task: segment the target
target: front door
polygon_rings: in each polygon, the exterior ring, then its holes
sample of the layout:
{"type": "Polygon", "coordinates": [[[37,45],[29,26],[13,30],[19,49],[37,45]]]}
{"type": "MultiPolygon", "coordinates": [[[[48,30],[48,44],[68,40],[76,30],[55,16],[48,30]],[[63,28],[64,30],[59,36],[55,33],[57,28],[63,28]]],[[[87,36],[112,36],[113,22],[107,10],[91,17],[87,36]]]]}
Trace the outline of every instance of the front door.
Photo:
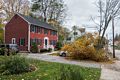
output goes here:
{"type": "Polygon", "coordinates": [[[46,37],[44,39],[44,47],[42,48],[48,49],[49,47],[49,39],[50,38],[46,37]]]}
{"type": "Polygon", "coordinates": [[[45,38],[45,48],[47,48],[48,42],[47,38],[46,40],[45,38]]]}

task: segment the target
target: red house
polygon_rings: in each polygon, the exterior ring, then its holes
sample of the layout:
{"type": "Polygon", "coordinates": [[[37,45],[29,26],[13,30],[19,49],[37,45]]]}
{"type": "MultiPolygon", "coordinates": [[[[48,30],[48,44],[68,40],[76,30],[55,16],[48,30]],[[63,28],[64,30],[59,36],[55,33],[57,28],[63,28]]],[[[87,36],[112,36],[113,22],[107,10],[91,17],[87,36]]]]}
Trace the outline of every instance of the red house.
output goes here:
{"type": "Polygon", "coordinates": [[[37,44],[39,49],[42,48],[48,49],[49,48],[56,45],[56,43],[58,39],[57,31],[53,28],[54,27],[46,23],[41,21],[38,19],[33,18],[29,16],[26,16],[18,13],[14,15],[10,21],[6,24],[5,29],[5,43],[8,44],[15,44],[19,45],[19,50],[22,51],[30,51],[30,50],[32,43],[36,43],[37,44]]]}

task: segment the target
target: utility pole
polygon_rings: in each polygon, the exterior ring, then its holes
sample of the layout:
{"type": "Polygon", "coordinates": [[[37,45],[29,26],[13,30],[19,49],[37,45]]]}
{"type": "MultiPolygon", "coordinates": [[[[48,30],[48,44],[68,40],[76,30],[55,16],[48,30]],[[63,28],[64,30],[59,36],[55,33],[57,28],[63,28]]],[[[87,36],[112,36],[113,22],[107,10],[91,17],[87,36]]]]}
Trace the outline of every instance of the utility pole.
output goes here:
{"type": "Polygon", "coordinates": [[[109,44],[108,46],[109,43],[108,38],[108,34],[106,34],[106,49],[108,54],[108,50],[109,44]]]}
{"type": "Polygon", "coordinates": [[[114,14],[112,17],[112,26],[113,38],[113,58],[115,58],[115,45],[114,40],[115,42],[114,37],[114,14]]]}

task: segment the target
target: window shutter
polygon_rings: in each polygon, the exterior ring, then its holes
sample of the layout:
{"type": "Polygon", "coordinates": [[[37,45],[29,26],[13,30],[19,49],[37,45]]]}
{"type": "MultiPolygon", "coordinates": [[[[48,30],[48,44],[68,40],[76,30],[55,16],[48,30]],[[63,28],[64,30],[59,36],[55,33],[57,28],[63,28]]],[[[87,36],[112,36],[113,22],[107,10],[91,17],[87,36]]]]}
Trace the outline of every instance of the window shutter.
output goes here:
{"type": "Polygon", "coordinates": [[[25,38],[23,39],[24,43],[23,41],[23,46],[25,46],[25,38]]]}

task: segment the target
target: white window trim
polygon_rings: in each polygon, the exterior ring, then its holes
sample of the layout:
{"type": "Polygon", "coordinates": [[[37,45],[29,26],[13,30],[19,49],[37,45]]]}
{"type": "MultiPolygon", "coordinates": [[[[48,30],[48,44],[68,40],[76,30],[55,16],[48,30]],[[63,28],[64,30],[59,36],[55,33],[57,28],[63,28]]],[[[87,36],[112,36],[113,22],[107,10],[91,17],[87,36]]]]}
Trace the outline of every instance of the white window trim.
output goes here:
{"type": "Polygon", "coordinates": [[[11,40],[12,44],[16,44],[16,38],[12,38],[12,42],[11,40]],[[14,43],[13,41],[14,39],[14,43]]]}

